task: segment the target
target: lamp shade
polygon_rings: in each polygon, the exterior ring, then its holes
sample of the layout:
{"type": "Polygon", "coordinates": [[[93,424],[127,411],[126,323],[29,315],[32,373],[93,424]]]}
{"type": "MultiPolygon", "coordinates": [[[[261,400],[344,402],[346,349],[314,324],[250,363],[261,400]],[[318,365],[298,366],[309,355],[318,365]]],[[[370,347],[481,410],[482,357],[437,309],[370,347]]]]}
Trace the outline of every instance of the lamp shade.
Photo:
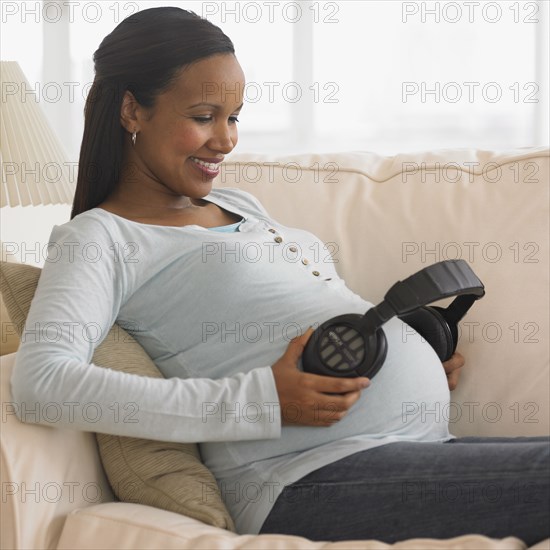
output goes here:
{"type": "Polygon", "coordinates": [[[1,181],[0,190],[0,207],[57,204],[71,204],[73,200],[75,184],[70,181],[71,168],[75,171],[69,162],[61,144],[50,127],[35,95],[29,92],[31,88],[17,62],[0,61],[1,94],[0,143],[1,181]]]}

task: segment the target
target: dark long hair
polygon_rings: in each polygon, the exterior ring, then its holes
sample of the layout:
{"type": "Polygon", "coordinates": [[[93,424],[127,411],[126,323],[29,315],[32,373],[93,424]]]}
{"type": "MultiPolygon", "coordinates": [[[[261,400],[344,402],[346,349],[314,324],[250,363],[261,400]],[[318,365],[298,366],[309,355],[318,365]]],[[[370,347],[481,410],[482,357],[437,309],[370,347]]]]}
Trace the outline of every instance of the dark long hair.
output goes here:
{"type": "Polygon", "coordinates": [[[125,130],[120,124],[120,114],[124,93],[129,90],[141,105],[147,108],[153,107],[157,96],[168,89],[182,67],[198,60],[220,53],[235,53],[232,41],[215,25],[192,12],[174,7],[160,7],[143,10],[122,21],[101,43],[93,57],[95,65],[95,79],[86,100],[84,130],[79,160],[78,176],[71,218],[98,205],[105,200],[117,182],[121,171],[125,130]]]}

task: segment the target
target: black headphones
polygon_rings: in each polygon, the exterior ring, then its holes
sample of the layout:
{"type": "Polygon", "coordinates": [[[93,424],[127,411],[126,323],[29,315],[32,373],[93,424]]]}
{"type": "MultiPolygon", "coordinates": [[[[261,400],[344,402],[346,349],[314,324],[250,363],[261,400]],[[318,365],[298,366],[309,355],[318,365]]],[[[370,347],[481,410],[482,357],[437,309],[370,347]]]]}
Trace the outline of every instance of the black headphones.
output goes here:
{"type": "Polygon", "coordinates": [[[310,337],[302,355],[302,365],[305,372],[340,377],[353,377],[364,376],[371,378],[381,369],[387,354],[387,340],[381,326],[396,315],[420,334],[434,349],[442,362],[450,358],[456,349],[458,338],[458,323],[477,299],[485,294],[484,286],[463,259],[442,261],[427,267],[391,287],[380,304],[368,310],[365,315],[355,314],[344,314],[328,320],[318,327],[310,337]],[[457,296],[448,308],[424,307],[430,303],[451,296],[457,296]]]}

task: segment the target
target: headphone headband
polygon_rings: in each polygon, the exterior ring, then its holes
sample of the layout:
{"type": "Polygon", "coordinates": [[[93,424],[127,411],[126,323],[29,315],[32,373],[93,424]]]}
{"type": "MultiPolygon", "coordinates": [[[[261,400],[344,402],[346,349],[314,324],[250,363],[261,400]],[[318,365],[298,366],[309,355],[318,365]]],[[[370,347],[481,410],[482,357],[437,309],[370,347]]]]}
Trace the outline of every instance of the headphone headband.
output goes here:
{"type": "Polygon", "coordinates": [[[380,304],[371,308],[364,314],[344,314],[324,322],[309,340],[304,350],[302,364],[307,372],[345,377],[358,376],[374,377],[383,364],[387,356],[388,343],[382,325],[395,316],[413,329],[429,343],[441,361],[447,361],[455,351],[458,338],[458,322],[477,299],[485,294],[484,286],[464,260],[447,260],[427,267],[391,287],[380,304]],[[451,296],[457,296],[448,308],[424,307],[430,303],[451,296]]]}
{"type": "Polygon", "coordinates": [[[371,309],[365,314],[364,323],[367,327],[376,329],[393,317],[403,315],[435,301],[452,296],[458,296],[448,308],[449,312],[457,322],[461,319],[474,302],[485,294],[484,286],[466,262],[462,259],[442,261],[427,267],[403,280],[394,284],[385,295],[383,302],[371,309]]]}

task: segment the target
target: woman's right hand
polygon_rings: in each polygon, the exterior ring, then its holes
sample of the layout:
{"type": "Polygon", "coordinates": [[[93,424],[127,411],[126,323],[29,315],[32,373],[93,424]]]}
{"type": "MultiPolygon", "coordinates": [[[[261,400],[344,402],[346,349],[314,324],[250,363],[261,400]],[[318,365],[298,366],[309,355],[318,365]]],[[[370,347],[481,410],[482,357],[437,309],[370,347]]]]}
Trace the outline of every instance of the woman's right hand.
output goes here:
{"type": "Polygon", "coordinates": [[[330,426],[343,418],[354,403],[359,399],[361,391],[371,383],[366,377],[344,378],[313,374],[300,371],[297,366],[298,361],[302,354],[305,346],[314,330],[310,327],[304,334],[291,340],[284,354],[272,367],[281,408],[282,425],[330,426]]]}

